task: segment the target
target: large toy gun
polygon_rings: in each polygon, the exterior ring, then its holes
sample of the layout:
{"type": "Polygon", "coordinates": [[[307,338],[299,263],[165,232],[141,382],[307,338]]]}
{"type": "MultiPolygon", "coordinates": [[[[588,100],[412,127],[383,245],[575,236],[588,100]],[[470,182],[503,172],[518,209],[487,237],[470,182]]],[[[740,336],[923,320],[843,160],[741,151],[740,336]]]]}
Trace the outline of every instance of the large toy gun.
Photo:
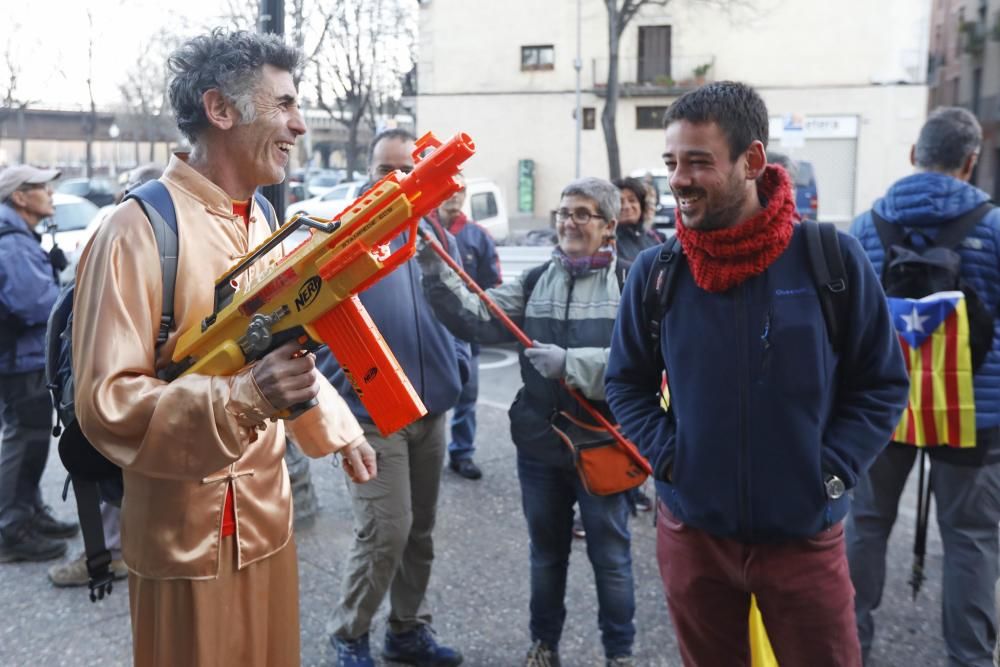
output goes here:
{"type": "MultiPolygon", "coordinates": [[[[297,339],[305,350],[327,343],[380,432],[388,435],[427,414],[423,404],[356,295],[410,259],[414,255],[419,220],[460,188],[454,177],[462,164],[476,149],[470,137],[462,132],[443,144],[430,132],[416,142],[413,171],[405,175],[398,170],[383,179],[330,222],[298,214],[216,281],[214,310],[201,324],[180,335],[171,363],[161,375],[169,380],[185,374],[231,375],[288,341],[297,339]],[[237,291],[239,276],[302,225],[310,229],[309,238],[237,291]],[[388,243],[404,232],[409,232],[404,244],[394,251],[388,243]]],[[[293,406],[287,416],[294,417],[312,405],[293,406]]]]}

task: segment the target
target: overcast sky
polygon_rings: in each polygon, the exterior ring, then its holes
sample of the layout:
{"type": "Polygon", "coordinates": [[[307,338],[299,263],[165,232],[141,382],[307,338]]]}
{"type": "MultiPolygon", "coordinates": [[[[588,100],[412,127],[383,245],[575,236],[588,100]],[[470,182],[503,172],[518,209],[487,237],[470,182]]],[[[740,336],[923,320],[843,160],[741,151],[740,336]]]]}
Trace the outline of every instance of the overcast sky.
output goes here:
{"type": "MultiPolygon", "coordinates": [[[[118,87],[143,43],[162,27],[181,34],[193,34],[207,27],[224,23],[223,15],[229,10],[230,0],[3,0],[4,12],[0,25],[0,90],[6,91],[7,68],[2,55],[11,45],[12,59],[22,72],[17,96],[37,102],[32,106],[53,106],[63,108],[86,107],[89,103],[86,84],[89,34],[87,12],[92,12],[94,34],[94,95],[98,107],[107,109],[119,104],[121,97],[118,87]]],[[[245,0],[233,0],[234,5],[245,0]]]]}

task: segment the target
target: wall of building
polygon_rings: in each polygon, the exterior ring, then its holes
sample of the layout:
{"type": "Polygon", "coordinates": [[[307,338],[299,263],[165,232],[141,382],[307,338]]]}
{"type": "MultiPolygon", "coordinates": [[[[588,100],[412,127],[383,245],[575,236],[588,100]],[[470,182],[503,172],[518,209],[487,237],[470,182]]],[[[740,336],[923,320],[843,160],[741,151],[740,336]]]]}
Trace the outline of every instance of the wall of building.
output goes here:
{"type": "MultiPolygon", "coordinates": [[[[849,147],[843,138],[813,138],[787,152],[815,162],[820,193],[820,217],[845,224],[895,180],[909,172],[908,150],[923,120],[927,104],[926,73],[932,0],[846,0],[836,3],[802,3],[791,0],[754,0],[755,11],[739,9],[724,13],[675,1],[665,9],[653,8],[636,18],[621,39],[621,80],[626,84],[637,80],[639,25],[671,25],[671,75],[677,83],[690,78],[693,66],[713,62],[708,78],[744,80],[758,88],[774,117],[789,114],[855,119],[856,132],[849,147]],[[824,207],[824,180],[831,184],[831,196],[824,207]]],[[[575,108],[576,3],[569,0],[541,3],[519,0],[496,3],[432,0],[420,12],[417,112],[418,129],[447,134],[460,130],[471,133],[480,150],[467,166],[468,175],[491,177],[504,189],[510,210],[518,215],[518,161],[534,160],[534,209],[523,213],[543,225],[557,204],[560,189],[574,176],[575,108]],[[552,44],[555,50],[552,70],[521,71],[521,46],[552,44]]],[[[607,64],[607,15],[602,1],[583,0],[581,30],[582,106],[595,109],[596,128],[582,131],[581,152],[582,174],[608,176],[606,151],[600,121],[607,64]]],[[[633,86],[631,90],[655,96],[626,96],[619,101],[617,123],[623,173],[661,167],[662,129],[636,129],[636,107],[668,105],[673,99],[665,89],[649,90],[633,86]]]]}
{"type": "Polygon", "coordinates": [[[977,115],[983,127],[984,139],[974,183],[995,198],[1000,198],[1000,40],[992,33],[1000,23],[1000,0],[934,0],[930,47],[930,109],[940,106],[957,105],[967,108],[977,115]],[[968,50],[970,35],[960,30],[963,22],[979,23],[978,29],[984,37],[981,51],[977,53],[968,50]],[[978,95],[975,82],[979,78],[978,95]]]}

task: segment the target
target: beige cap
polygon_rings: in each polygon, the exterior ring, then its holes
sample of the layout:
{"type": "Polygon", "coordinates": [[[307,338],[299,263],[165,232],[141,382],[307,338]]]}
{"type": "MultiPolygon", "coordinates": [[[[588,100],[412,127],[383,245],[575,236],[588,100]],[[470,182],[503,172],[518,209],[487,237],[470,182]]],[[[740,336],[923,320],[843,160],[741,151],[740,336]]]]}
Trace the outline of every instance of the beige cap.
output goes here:
{"type": "Polygon", "coordinates": [[[0,201],[6,200],[18,188],[26,184],[44,184],[56,179],[60,176],[60,171],[52,169],[41,169],[28,165],[15,165],[0,171],[0,201]]]}

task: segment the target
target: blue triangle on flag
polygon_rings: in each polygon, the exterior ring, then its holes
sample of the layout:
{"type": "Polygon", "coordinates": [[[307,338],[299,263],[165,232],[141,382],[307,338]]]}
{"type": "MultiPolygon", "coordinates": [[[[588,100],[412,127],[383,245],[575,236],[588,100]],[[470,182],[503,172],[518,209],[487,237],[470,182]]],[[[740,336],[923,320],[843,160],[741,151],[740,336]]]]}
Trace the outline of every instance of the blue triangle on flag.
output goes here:
{"type": "Polygon", "coordinates": [[[953,312],[964,295],[960,290],[936,293],[919,299],[912,299],[893,297],[887,298],[894,325],[900,336],[913,348],[920,347],[948,317],[953,312]]]}

